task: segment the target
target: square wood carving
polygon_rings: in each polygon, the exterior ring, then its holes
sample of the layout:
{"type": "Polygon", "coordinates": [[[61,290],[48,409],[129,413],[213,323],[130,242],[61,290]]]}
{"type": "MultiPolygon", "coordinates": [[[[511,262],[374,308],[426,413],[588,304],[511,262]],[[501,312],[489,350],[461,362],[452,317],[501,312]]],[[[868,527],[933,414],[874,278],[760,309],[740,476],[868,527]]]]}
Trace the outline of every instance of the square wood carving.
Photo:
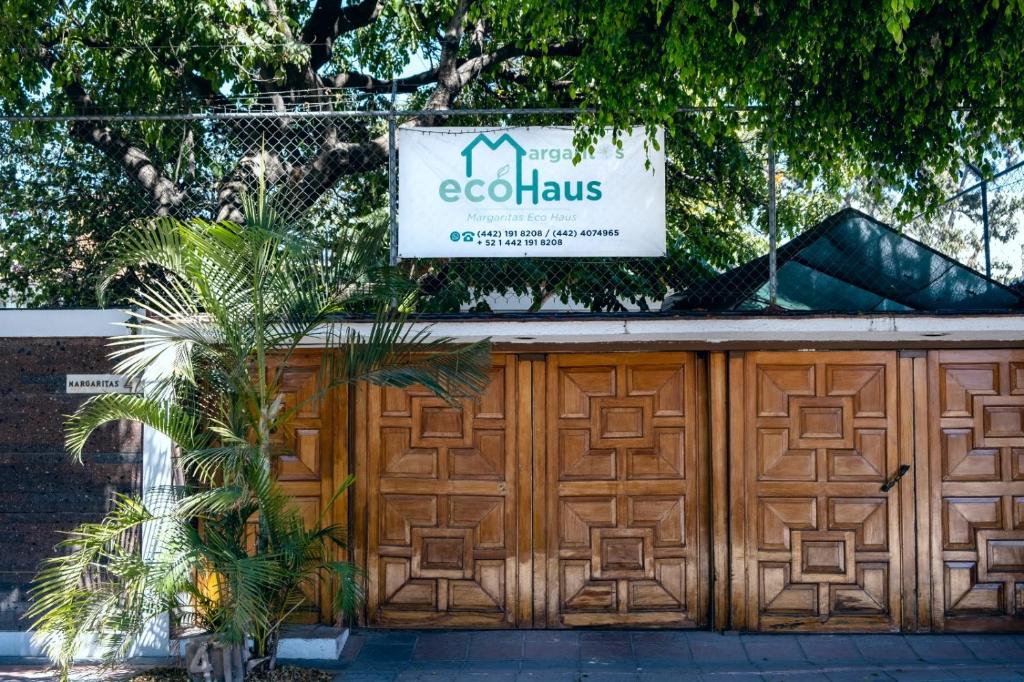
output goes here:
{"type": "Polygon", "coordinates": [[[411,444],[414,448],[435,447],[467,447],[472,445],[473,426],[470,411],[461,406],[453,406],[438,398],[414,396],[410,399],[412,412],[412,433],[411,444]]]}
{"type": "Polygon", "coordinates": [[[852,583],[856,582],[855,549],[855,533],[850,531],[792,531],[792,564],[791,573],[793,582],[852,583]]]}
{"type": "Polygon", "coordinates": [[[654,447],[654,442],[651,419],[653,411],[653,399],[649,396],[624,398],[597,397],[592,400],[595,414],[591,422],[591,447],[596,448],[608,448],[620,446],[641,447],[654,447]]]}
{"type": "Polygon", "coordinates": [[[994,530],[981,530],[976,533],[978,548],[978,582],[1012,580],[1018,579],[1024,571],[1024,538],[1020,532],[1016,531],[994,530]]]}
{"type": "Polygon", "coordinates": [[[411,577],[416,578],[473,578],[473,546],[471,529],[437,528],[426,528],[414,527],[411,532],[412,558],[411,577]]]}
{"type": "Polygon", "coordinates": [[[1024,396],[1002,396],[978,395],[973,398],[975,446],[990,447],[1024,446],[1024,396]]]}
{"type": "Polygon", "coordinates": [[[825,448],[854,448],[853,419],[853,399],[850,395],[838,397],[791,397],[789,403],[790,425],[789,429],[790,447],[796,449],[825,448]]]}
{"type": "Polygon", "coordinates": [[[654,578],[654,558],[653,547],[654,533],[652,528],[591,528],[592,565],[591,572],[594,579],[621,579],[654,578]]]}

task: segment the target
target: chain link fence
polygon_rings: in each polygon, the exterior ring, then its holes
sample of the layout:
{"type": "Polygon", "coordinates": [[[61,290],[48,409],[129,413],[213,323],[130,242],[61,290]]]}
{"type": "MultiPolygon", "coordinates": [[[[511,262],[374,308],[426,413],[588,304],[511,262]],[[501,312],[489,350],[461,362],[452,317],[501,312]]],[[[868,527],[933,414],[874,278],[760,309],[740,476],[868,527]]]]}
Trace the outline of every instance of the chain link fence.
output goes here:
{"type": "MultiPolygon", "coordinates": [[[[666,139],[666,256],[654,258],[479,258],[398,260],[395,227],[401,154],[392,141],[402,126],[455,126],[499,129],[538,126],[578,127],[595,122],[592,114],[566,110],[327,111],[344,103],[324,102],[324,110],[227,112],[160,116],[66,117],[0,120],[0,180],[4,189],[0,226],[8,240],[0,248],[20,284],[6,289],[21,304],[80,304],[103,258],[103,242],[126,223],[159,215],[210,220],[241,220],[242,199],[264,176],[269,200],[295,228],[318,237],[329,250],[342,225],[381,230],[379,265],[392,268],[416,284],[417,296],[406,303],[416,312],[443,314],[653,313],[664,309],[683,314],[752,311],[917,310],[913,302],[897,296],[891,301],[867,279],[878,279],[879,258],[898,271],[899,239],[881,240],[875,234],[808,230],[844,206],[842,199],[790,179],[784,158],[773,159],[767,141],[743,123],[744,112],[681,112],[666,139]],[[52,253],[48,263],[61,264],[44,272],[24,255],[28,246],[52,253]],[[44,283],[62,282],[67,295],[44,294],[44,283]]],[[[982,232],[974,194],[965,193],[935,218],[906,225],[906,232],[942,253],[984,271],[977,254],[982,232]]],[[[991,235],[1011,246],[994,254],[993,277],[1006,284],[1021,277],[1020,226],[1024,171],[1004,175],[988,184],[991,235]]],[[[977,310],[1016,307],[1011,299],[978,299],[977,310]]],[[[927,272],[913,286],[933,285],[936,272],[927,272]]],[[[893,291],[902,284],[900,272],[889,272],[893,291]]]]}
{"type": "Polygon", "coordinates": [[[1001,282],[1020,287],[1024,277],[1024,232],[1020,231],[1024,223],[1024,159],[1011,151],[1003,168],[986,174],[974,166],[966,166],[957,186],[951,188],[951,197],[938,208],[934,215],[914,219],[907,227],[907,232],[932,247],[1001,282]]]}

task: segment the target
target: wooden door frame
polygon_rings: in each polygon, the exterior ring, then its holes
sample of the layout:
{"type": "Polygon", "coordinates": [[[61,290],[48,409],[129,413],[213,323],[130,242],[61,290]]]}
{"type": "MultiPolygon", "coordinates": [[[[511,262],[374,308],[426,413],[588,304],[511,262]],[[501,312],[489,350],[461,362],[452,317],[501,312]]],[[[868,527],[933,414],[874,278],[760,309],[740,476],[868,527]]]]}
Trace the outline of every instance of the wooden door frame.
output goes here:
{"type": "Polygon", "coordinates": [[[898,354],[899,410],[898,419],[901,463],[911,465],[910,475],[903,477],[898,485],[901,497],[902,547],[902,564],[903,632],[930,631],[930,585],[928,528],[930,523],[928,494],[930,463],[928,446],[927,373],[926,350],[900,350],[898,354]]]}
{"type": "MultiPolygon", "coordinates": [[[[727,548],[718,552],[726,554],[729,567],[728,590],[728,623],[715,622],[735,630],[748,630],[746,605],[748,583],[746,553],[746,531],[747,522],[744,501],[746,481],[744,457],[742,453],[742,444],[744,440],[746,414],[744,409],[731,409],[727,416],[728,443],[720,457],[726,460],[719,470],[728,473],[728,485],[717,482],[716,489],[727,487],[729,516],[727,548]]],[[[727,401],[733,405],[745,405],[745,351],[732,351],[728,353],[727,382],[727,401]]]]}
{"type": "Polygon", "coordinates": [[[730,567],[731,555],[730,551],[729,464],[729,416],[728,412],[729,388],[729,359],[726,352],[716,351],[708,354],[707,369],[708,387],[705,393],[708,416],[707,433],[708,445],[705,451],[709,461],[710,490],[707,499],[710,534],[708,542],[709,554],[711,608],[709,624],[713,630],[722,631],[729,628],[731,619],[730,606],[730,567]]]}
{"type": "Polygon", "coordinates": [[[714,628],[716,589],[713,566],[715,559],[713,536],[714,530],[714,499],[711,480],[713,468],[711,448],[712,438],[711,407],[710,398],[711,392],[710,360],[707,353],[693,352],[695,374],[695,398],[697,434],[697,482],[698,498],[697,507],[701,516],[697,523],[697,567],[699,572],[697,582],[697,620],[701,629],[714,628]]]}
{"type": "MultiPolygon", "coordinates": [[[[332,416],[333,425],[331,436],[333,462],[332,467],[332,480],[329,494],[333,494],[344,482],[351,472],[351,429],[350,411],[352,392],[350,386],[342,385],[331,392],[332,416]]],[[[334,560],[354,562],[356,557],[352,541],[354,537],[350,521],[355,494],[355,482],[351,488],[347,491],[334,504],[330,518],[332,523],[345,530],[348,546],[344,548],[335,546],[332,553],[334,560]]],[[[331,603],[331,624],[343,621],[344,614],[335,612],[331,603]]],[[[337,579],[333,576],[328,585],[330,595],[337,587],[337,579]]]]}
{"type": "Polygon", "coordinates": [[[517,601],[519,610],[518,627],[523,628],[546,628],[547,564],[547,527],[543,492],[547,484],[546,461],[546,403],[547,359],[545,354],[515,354],[517,372],[516,399],[520,449],[519,457],[520,475],[520,489],[517,497],[519,521],[518,557],[519,565],[518,575],[520,595],[517,601]]]}
{"type": "MultiPolygon", "coordinates": [[[[350,406],[347,415],[353,425],[350,429],[349,437],[351,456],[349,471],[355,477],[354,490],[349,517],[351,519],[350,542],[352,560],[364,571],[368,571],[368,554],[367,539],[368,529],[367,496],[369,473],[367,469],[368,405],[368,388],[366,383],[360,383],[349,388],[350,406]]],[[[357,620],[359,625],[365,627],[369,625],[369,602],[365,598],[357,620]]]]}

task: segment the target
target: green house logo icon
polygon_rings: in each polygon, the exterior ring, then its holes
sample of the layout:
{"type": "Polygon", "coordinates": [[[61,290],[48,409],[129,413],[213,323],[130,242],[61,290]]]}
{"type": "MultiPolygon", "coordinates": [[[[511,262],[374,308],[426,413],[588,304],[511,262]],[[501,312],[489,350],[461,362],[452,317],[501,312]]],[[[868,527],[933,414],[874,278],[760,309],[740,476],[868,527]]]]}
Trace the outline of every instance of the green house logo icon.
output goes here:
{"type": "Polygon", "coordinates": [[[465,156],[466,177],[470,179],[473,175],[473,160],[476,149],[482,144],[491,150],[496,151],[503,145],[508,144],[516,153],[516,181],[520,181],[522,177],[522,161],[526,154],[526,150],[508,133],[503,134],[493,141],[481,132],[462,150],[461,155],[465,156]]]}

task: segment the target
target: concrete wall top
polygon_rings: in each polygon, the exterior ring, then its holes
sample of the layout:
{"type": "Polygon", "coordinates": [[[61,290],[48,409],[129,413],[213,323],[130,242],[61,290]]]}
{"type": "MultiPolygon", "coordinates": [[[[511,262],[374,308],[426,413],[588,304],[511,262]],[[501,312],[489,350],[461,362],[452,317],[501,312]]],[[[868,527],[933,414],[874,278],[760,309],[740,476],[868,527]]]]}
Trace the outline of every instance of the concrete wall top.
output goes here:
{"type": "MultiPolygon", "coordinates": [[[[940,346],[963,344],[982,346],[989,344],[1015,344],[1024,340],[1024,314],[910,315],[879,314],[875,315],[834,315],[677,318],[628,318],[496,319],[465,318],[413,323],[416,328],[429,327],[433,334],[451,337],[460,342],[489,338],[496,343],[524,346],[587,344],[659,343],[701,344],[710,349],[737,345],[783,344],[813,347],[823,344],[902,344],[940,346]]],[[[0,309],[0,338],[61,337],[107,337],[123,333],[122,323],[129,319],[129,313],[119,310],[40,310],[0,309]]],[[[368,322],[337,323],[339,327],[365,333],[371,328],[368,322]]],[[[318,338],[308,338],[306,345],[314,347],[321,343],[318,338]]]]}
{"type": "Polygon", "coordinates": [[[117,310],[83,309],[58,310],[52,309],[0,309],[0,338],[92,337],[108,337],[124,333],[123,327],[118,326],[130,317],[125,311],[117,310]]]}

